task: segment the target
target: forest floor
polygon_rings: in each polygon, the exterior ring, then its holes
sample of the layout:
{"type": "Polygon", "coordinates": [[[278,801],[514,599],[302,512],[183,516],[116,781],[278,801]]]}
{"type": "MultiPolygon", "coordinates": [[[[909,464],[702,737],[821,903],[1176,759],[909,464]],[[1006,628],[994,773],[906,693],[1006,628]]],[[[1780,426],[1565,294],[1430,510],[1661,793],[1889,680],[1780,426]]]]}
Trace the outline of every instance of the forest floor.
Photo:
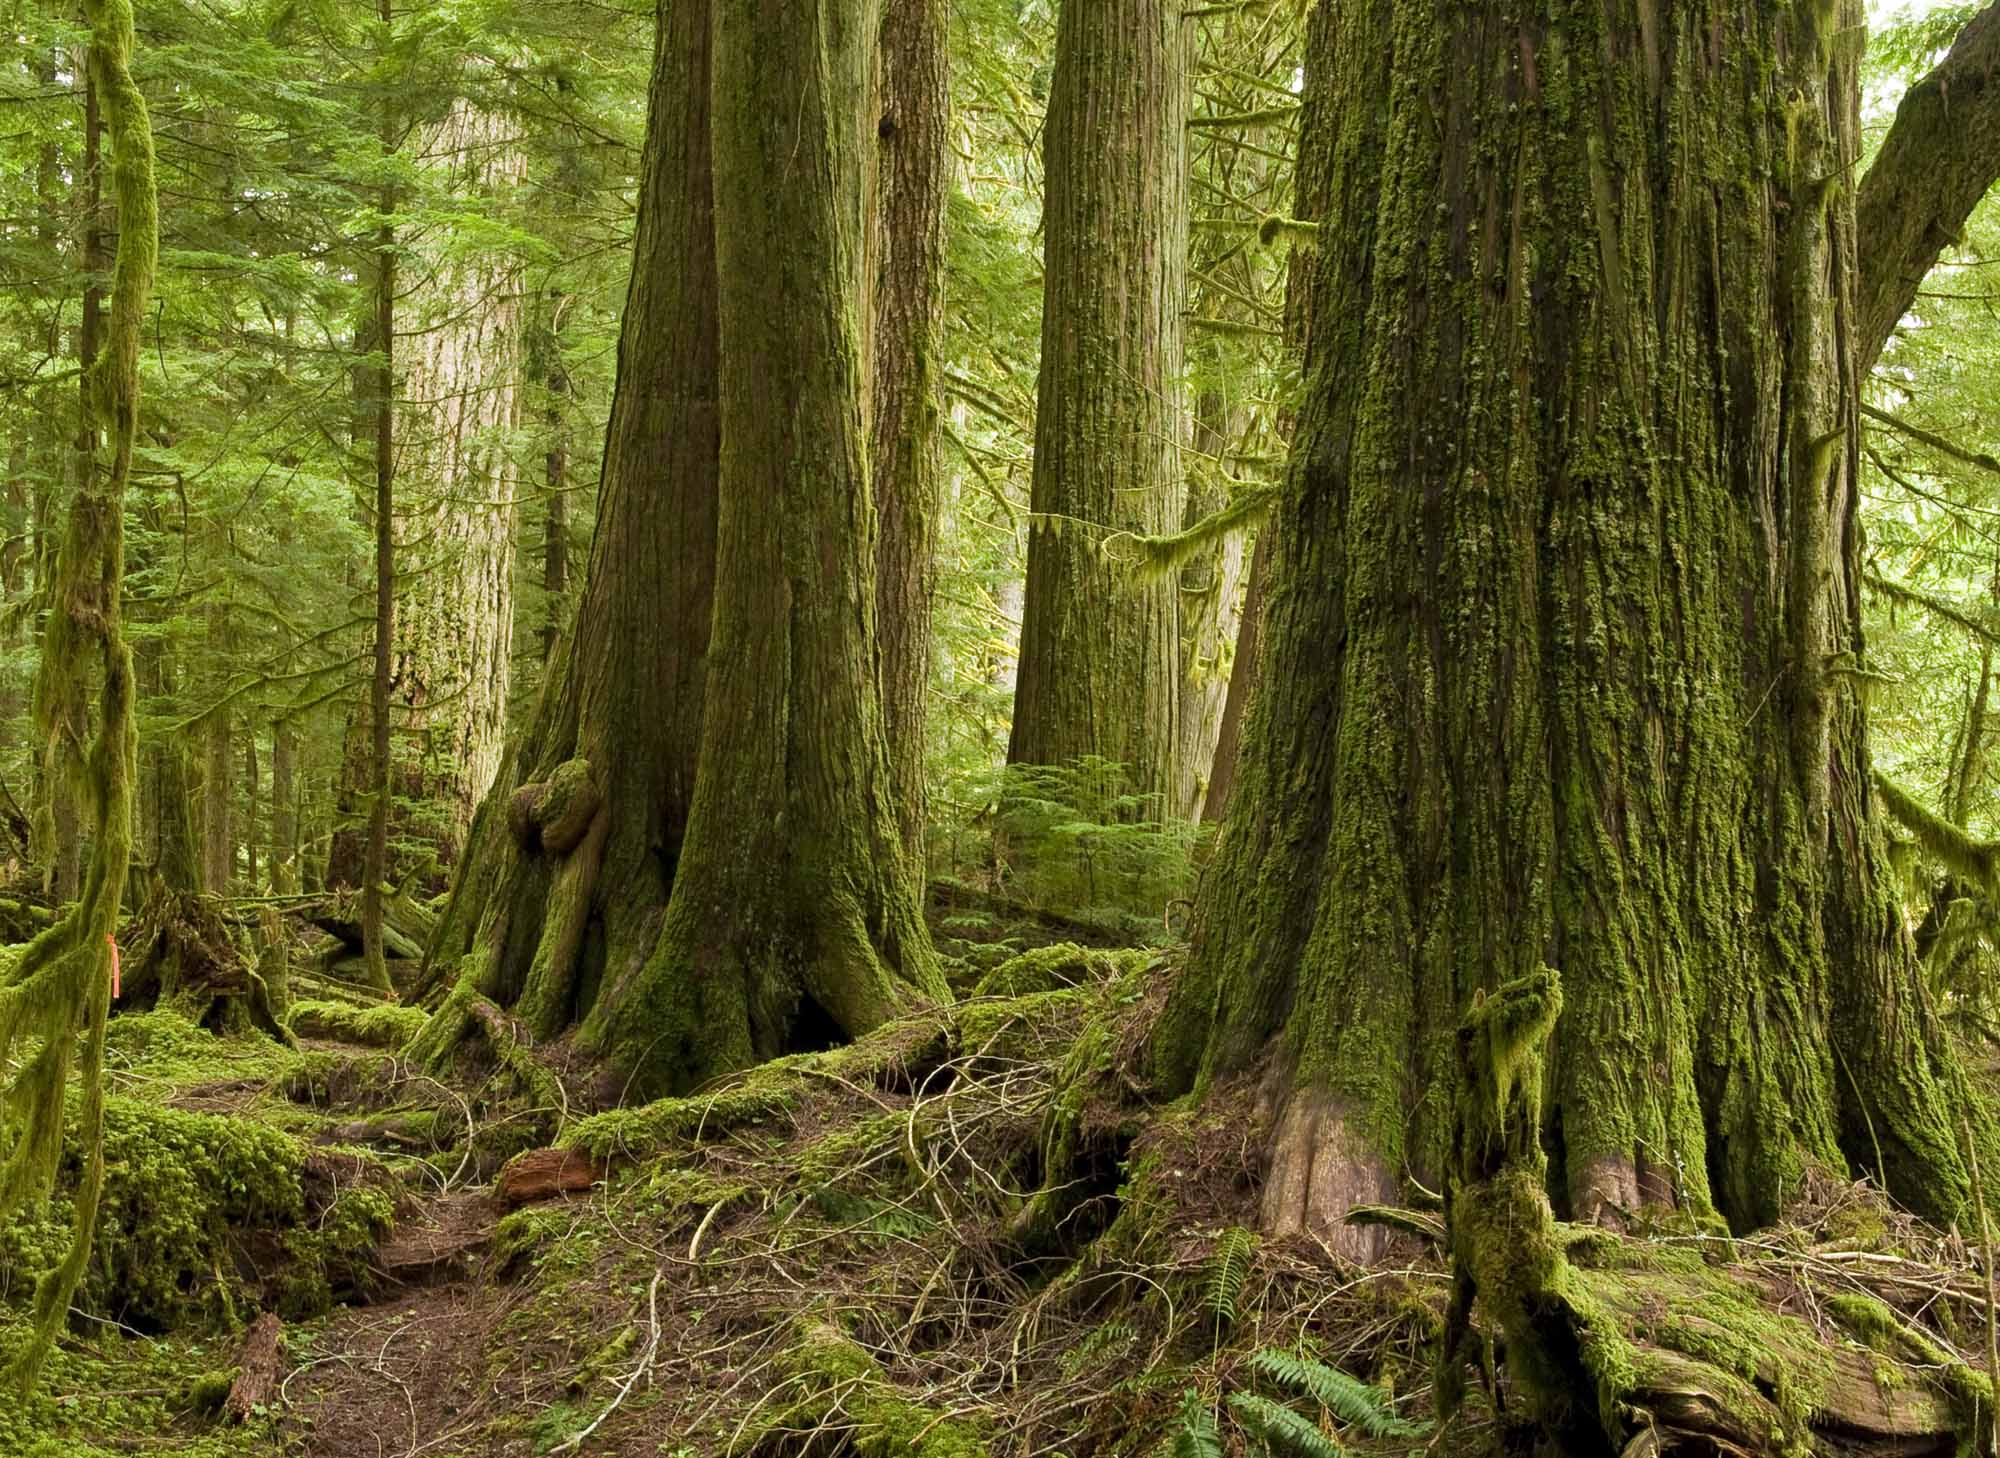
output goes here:
{"type": "MultiPolygon", "coordinates": [[[[1157,1104],[1132,1074],[1164,982],[1158,952],[1057,941],[1078,929],[960,900],[935,911],[966,998],[888,1026],[853,1047],[785,1058],[691,1098],[585,1114],[582,1076],[562,1083],[563,1107],[533,1106],[499,1064],[472,1055],[442,1079],[408,1065],[394,1051],[422,1015],[331,999],[294,1008],[295,1048],[254,1033],[218,1038],[169,1010],[126,1014],[112,1024],[111,1181],[94,1270],[35,1399],[0,1408],[0,1458],[157,1453],[203,1458],[510,1458],[569,1452],[654,1458],[861,1458],[1174,1454],[1489,1453],[1516,1448],[1522,1408],[1490,1347],[1457,1414],[1433,1430],[1433,1366],[1451,1289],[1434,1212],[1396,1211],[1396,1259],[1361,1272],[1315,1241],[1254,1236],[1261,1128],[1252,1090],[1196,1106],[1157,1104]]],[[[1703,1436],[1711,1451],[1952,1451],[1985,1403],[1986,1290],[1964,1241],[1898,1216],[1862,1186],[1826,1182],[1787,1229],[1744,1241],[1671,1223],[1622,1239],[1577,1231],[1572,1256],[1630,1334],[1629,1366],[1652,1382],[1648,1432],[1703,1436]]],[[[25,1279],[59,1247],[61,1198],[48,1218],[0,1224],[0,1356],[21,1340],[25,1279]]]]}

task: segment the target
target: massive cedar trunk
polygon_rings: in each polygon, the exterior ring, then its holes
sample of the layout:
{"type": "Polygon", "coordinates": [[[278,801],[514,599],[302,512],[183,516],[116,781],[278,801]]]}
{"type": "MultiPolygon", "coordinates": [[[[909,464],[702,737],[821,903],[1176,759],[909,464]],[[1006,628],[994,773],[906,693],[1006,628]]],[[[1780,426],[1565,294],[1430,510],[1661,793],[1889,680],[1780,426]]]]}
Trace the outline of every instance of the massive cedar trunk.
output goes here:
{"type": "Polygon", "coordinates": [[[939,518],[937,359],[943,322],[944,207],[950,165],[947,18],[944,0],[884,0],[877,48],[873,206],[869,219],[867,278],[872,302],[869,435],[873,489],[880,527],[875,560],[882,707],[897,811],[907,852],[921,859],[925,818],[925,708],[931,669],[932,611],[939,518]]]}
{"type": "MultiPolygon", "coordinates": [[[[440,866],[454,864],[480,799],[495,778],[503,747],[513,638],[512,581],[516,475],[504,436],[516,423],[522,333],[519,262],[490,252],[425,259],[421,244],[399,272],[424,281],[396,300],[395,476],[404,483],[395,517],[397,533],[408,546],[395,608],[390,687],[391,715],[402,745],[391,777],[395,794],[419,808],[401,835],[434,848],[440,866]]],[[[424,138],[421,164],[460,194],[502,192],[521,184],[526,167],[508,120],[459,98],[424,138]]],[[[332,860],[341,867],[357,865],[359,846],[337,843],[332,860]]],[[[366,741],[371,725],[358,714],[347,732],[366,741]]],[[[343,787],[357,804],[368,791],[360,784],[343,787]]],[[[347,763],[368,769],[369,754],[352,753],[347,763]]],[[[344,834],[358,842],[358,826],[344,834]]]]}
{"type": "Polygon", "coordinates": [[[1183,426],[1179,384],[1187,236],[1187,55],[1182,6],[1169,0],[1070,0],[1061,9],[1045,135],[1045,294],[1031,503],[1036,527],[1030,539],[1019,666],[1008,760],[1016,764],[1062,764],[1090,755],[1125,765],[1131,789],[1165,798],[1175,792],[1180,652],[1175,584],[1169,579],[1138,587],[1107,538],[1119,532],[1158,536],[1181,527],[1180,449],[1183,426]]]}
{"type": "Polygon", "coordinates": [[[1779,9],[1738,0],[1672,6],[1604,0],[1564,8],[1370,0],[1320,9],[1309,44],[1309,85],[1329,167],[1302,415],[1277,527],[1261,666],[1231,811],[1158,1050],[1171,1078],[1200,1086],[1261,1066],[1273,1125],[1263,1216],[1277,1230],[1313,1228],[1362,1256],[1374,1243],[1339,1221],[1349,1206],[1444,1171],[1455,1081],[1451,1028],[1475,991],[1555,966],[1566,986],[1546,1112],[1557,1190],[1577,1218],[1613,1219],[1644,1202],[1717,1210],[1741,1225],[1770,1220],[1810,1166],[1866,1168],[1916,1210],[1950,1217],[1967,1198],[1945,1100],[1954,1076],[1886,879],[1861,706],[1855,469],[1858,354],[1851,176],[1857,132],[1852,3],[1779,9]]]}
{"type": "Polygon", "coordinates": [[[509,1004],[535,1036],[575,1023],[617,1085],[639,1094],[689,1087],[762,1056],[863,1030],[942,985],[897,828],[875,679],[874,532],[862,428],[857,302],[861,225],[863,64],[874,18],[807,6],[730,0],[713,18],[700,3],[663,6],[632,289],[625,319],[599,523],[573,647],[551,681],[531,731],[487,802],[433,959],[470,950],[449,1015],[432,1020],[422,1053],[443,1050],[467,1024],[474,995],[509,1004]],[[718,320],[730,350],[718,358],[718,320]]]}
{"type": "Polygon", "coordinates": [[[659,950],[635,978],[610,982],[587,1033],[647,1089],[688,1086],[729,1067],[866,1030],[922,998],[946,995],[898,825],[875,673],[875,530],[865,446],[859,310],[861,127],[867,53],[876,36],[868,6],[821,0],[719,0],[715,12],[713,82],[721,440],[713,647],[693,808],[659,950]]]}
{"type": "MultiPolygon", "coordinates": [[[[514,1008],[535,1037],[552,1036],[588,1013],[603,983],[627,984],[655,950],[681,851],[699,751],[712,603],[718,458],[716,289],[709,125],[709,15],[702,0],[673,0],[660,6],[631,279],[620,334],[618,371],[603,457],[597,522],[571,640],[556,646],[533,723],[508,754],[475,822],[428,965],[430,975],[456,973],[462,988],[514,1008]]],[[[441,1049],[461,1030],[436,1018],[432,1047],[441,1049]]]]}

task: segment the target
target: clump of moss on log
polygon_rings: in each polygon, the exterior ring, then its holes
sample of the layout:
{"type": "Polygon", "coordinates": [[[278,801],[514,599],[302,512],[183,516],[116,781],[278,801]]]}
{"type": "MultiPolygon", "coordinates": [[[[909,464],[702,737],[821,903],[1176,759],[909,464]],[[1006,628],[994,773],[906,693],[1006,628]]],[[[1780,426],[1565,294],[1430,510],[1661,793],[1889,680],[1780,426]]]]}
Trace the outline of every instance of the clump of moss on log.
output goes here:
{"type": "Polygon", "coordinates": [[[419,1036],[430,1016],[420,1008],[391,1004],[366,1006],[334,1001],[305,1001],[292,1006],[285,1025],[296,1035],[324,1038],[371,1047],[401,1048],[419,1036]]]}
{"type": "MultiPolygon", "coordinates": [[[[97,1236],[76,1297],[86,1310],[160,1330],[228,1330],[263,1303],[302,1316],[326,1310],[333,1286],[351,1284],[373,1245],[394,1219],[393,1182],[355,1156],[347,1157],[338,1179],[323,1172],[324,1160],[297,1138],[250,1119],[177,1110],[147,1100],[114,1096],[106,1099],[104,1141],[107,1175],[100,1204],[97,1236]]],[[[0,1226],[0,1290],[20,1292],[59,1261],[85,1153],[74,1137],[65,1143],[56,1198],[41,1211],[18,1212],[0,1226]]]]}

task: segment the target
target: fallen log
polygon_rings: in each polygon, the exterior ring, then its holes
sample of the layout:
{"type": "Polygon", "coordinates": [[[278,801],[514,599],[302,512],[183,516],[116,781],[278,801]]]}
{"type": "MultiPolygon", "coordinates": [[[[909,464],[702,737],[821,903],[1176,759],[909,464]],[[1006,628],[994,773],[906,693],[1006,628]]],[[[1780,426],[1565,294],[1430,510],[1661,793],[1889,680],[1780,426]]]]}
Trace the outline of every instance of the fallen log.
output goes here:
{"type": "Polygon", "coordinates": [[[275,1313],[265,1312],[257,1317],[245,1334],[236,1374],[223,1405],[223,1415],[229,1422],[242,1423],[258,1410],[268,1406],[276,1385],[280,1360],[281,1323],[275,1313]]]}

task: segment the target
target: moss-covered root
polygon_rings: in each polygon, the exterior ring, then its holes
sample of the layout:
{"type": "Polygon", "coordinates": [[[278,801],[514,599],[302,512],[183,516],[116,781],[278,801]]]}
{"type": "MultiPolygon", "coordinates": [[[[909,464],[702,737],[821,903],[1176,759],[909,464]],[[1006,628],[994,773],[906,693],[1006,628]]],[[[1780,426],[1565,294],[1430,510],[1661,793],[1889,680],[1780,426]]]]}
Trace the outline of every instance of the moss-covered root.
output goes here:
{"type": "Polygon", "coordinates": [[[530,1035],[493,1001],[479,994],[476,975],[462,973],[452,992],[434,1013],[417,1025],[404,1053],[419,1066],[440,1072],[475,1029],[483,1036],[495,1056],[541,1109],[567,1114],[568,1099],[559,1079],[536,1057],[530,1035]]]}
{"type": "Polygon", "coordinates": [[[412,1042],[423,1032],[430,1017],[422,1009],[394,1004],[366,1006],[336,1001],[303,1001],[291,1006],[285,1023],[290,1032],[298,1035],[331,1039],[370,1047],[401,1048],[412,1042]]]}
{"type": "Polygon", "coordinates": [[[847,1451],[868,1458],[987,1458],[991,1436],[982,1423],[951,1418],[927,1404],[904,1397],[886,1379],[874,1357],[849,1334],[829,1320],[807,1316],[794,1323],[792,1343],[778,1360],[784,1375],[781,1400],[766,1408],[755,1425],[742,1432],[727,1450],[731,1458],[780,1458],[823,1451],[816,1434],[845,1432],[847,1451]]]}

